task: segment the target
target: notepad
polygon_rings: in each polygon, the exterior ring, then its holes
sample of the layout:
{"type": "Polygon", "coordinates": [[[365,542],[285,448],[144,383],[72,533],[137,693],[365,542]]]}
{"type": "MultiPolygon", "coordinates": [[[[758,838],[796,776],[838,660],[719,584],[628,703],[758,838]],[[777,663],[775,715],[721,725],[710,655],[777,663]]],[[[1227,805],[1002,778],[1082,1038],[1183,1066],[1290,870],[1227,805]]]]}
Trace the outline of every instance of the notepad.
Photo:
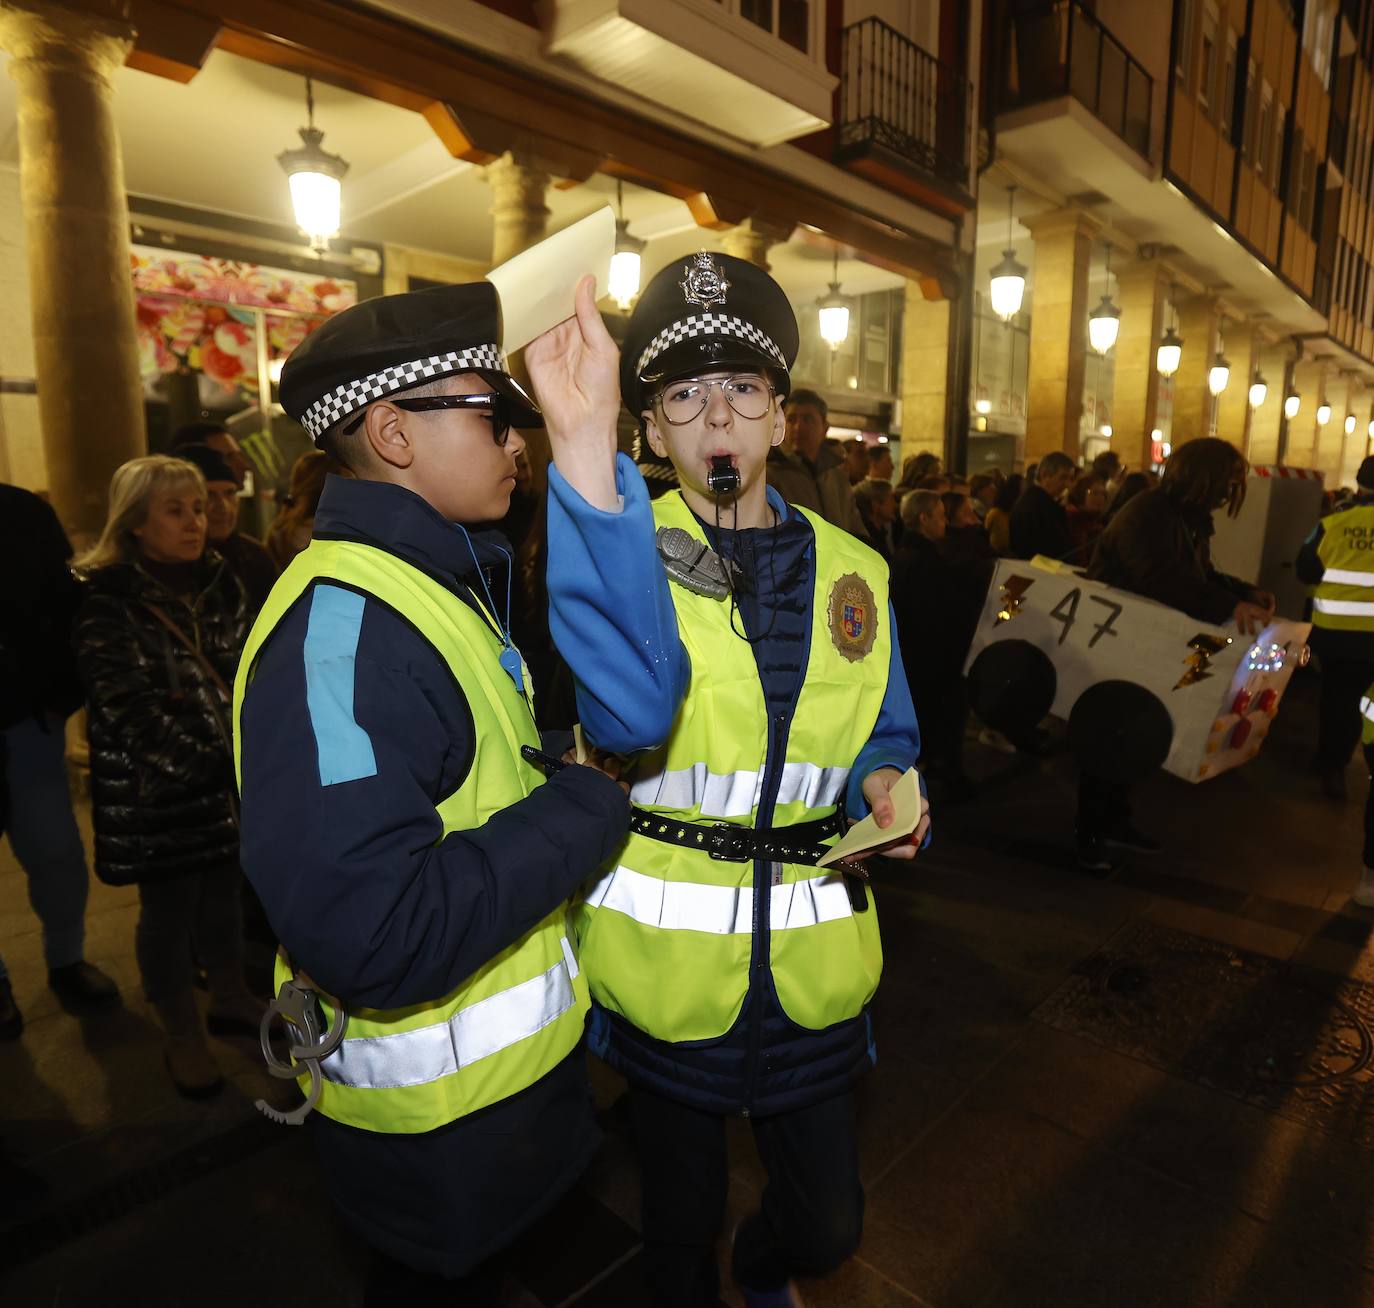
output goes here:
{"type": "Polygon", "coordinates": [[[502,310],[502,349],[509,355],[560,323],[574,316],[576,286],[588,272],[596,277],[596,298],[607,294],[609,271],[615,243],[615,221],[612,209],[608,205],[539,242],[490,271],[486,278],[496,287],[502,310]]]}
{"type": "Polygon", "coordinates": [[[817,862],[817,866],[829,866],[890,844],[914,832],[920,821],[926,805],[920,790],[919,778],[915,768],[909,768],[888,793],[894,805],[894,818],[890,825],[880,828],[872,814],[854,825],[844,837],[817,862]]]}

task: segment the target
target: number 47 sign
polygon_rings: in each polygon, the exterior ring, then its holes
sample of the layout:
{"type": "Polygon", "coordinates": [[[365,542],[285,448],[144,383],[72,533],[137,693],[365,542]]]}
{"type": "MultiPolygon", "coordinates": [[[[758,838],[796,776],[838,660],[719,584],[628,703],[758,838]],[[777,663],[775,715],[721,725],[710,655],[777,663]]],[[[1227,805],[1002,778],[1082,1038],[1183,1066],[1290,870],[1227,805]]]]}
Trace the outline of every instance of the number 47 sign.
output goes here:
{"type": "MultiPolygon", "coordinates": [[[[1103,620],[1093,623],[1093,633],[1087,643],[1090,650],[1105,636],[1117,637],[1120,633],[1114,625],[1123,611],[1123,606],[1101,595],[1091,594],[1087,598],[1093,604],[1100,607],[1096,610],[1088,610],[1084,615],[1085,620],[1100,618],[1105,611],[1103,620]]],[[[1074,588],[1066,593],[1050,611],[1048,616],[1063,624],[1057,642],[1062,647],[1079,618],[1079,608],[1083,593],[1081,588],[1074,588]]]]}

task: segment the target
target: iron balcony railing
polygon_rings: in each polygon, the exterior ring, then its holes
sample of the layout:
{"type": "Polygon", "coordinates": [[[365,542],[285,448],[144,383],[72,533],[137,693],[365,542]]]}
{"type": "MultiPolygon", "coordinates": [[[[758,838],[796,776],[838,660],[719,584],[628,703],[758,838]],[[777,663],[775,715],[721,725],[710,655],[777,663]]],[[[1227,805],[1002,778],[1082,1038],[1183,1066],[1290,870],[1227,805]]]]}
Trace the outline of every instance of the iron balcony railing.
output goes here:
{"type": "Polygon", "coordinates": [[[1000,89],[1000,106],[1003,111],[1072,95],[1137,152],[1148,159],[1153,79],[1080,0],[1052,0],[1045,4],[1017,9],[1010,17],[1011,31],[1000,89]]]}
{"type": "Polygon", "coordinates": [[[957,70],[942,63],[879,18],[867,18],[846,28],[842,35],[842,78],[839,92],[838,157],[842,160],[870,154],[876,145],[924,171],[960,187],[967,187],[969,170],[970,82],[957,70]]]}

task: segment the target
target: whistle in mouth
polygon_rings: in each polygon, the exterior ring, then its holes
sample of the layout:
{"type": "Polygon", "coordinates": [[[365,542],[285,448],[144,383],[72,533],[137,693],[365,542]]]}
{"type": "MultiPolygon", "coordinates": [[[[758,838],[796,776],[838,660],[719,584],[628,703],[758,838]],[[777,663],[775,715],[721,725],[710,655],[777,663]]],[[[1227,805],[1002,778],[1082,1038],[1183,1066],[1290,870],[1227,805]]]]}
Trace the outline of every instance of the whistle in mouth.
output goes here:
{"type": "Polygon", "coordinates": [[[711,457],[711,465],[707,478],[707,485],[714,496],[721,497],[734,494],[739,490],[740,482],[739,470],[732,464],[729,455],[716,455],[711,457]]]}

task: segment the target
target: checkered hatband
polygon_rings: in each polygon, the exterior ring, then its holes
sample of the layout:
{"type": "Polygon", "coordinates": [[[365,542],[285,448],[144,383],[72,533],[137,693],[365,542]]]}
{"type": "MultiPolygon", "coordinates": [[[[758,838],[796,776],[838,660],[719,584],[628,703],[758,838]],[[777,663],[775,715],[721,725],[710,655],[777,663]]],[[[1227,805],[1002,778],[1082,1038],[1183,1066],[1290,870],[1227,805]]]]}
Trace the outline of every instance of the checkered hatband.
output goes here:
{"type": "Polygon", "coordinates": [[[670,347],[686,339],[708,335],[731,336],[749,343],[776,359],[779,366],[786,369],[787,365],[782,351],[767,334],[753,324],[732,315],[706,312],[702,314],[683,318],[676,321],[655,336],[641,354],[636,367],[637,374],[642,378],[650,363],[670,347]]]}
{"type": "Polygon", "coordinates": [[[507,371],[503,354],[496,344],[486,344],[399,364],[340,386],[311,405],[302,416],[302,424],[313,440],[317,440],[336,424],[354,412],[372,402],[431,380],[474,369],[507,371]]]}

